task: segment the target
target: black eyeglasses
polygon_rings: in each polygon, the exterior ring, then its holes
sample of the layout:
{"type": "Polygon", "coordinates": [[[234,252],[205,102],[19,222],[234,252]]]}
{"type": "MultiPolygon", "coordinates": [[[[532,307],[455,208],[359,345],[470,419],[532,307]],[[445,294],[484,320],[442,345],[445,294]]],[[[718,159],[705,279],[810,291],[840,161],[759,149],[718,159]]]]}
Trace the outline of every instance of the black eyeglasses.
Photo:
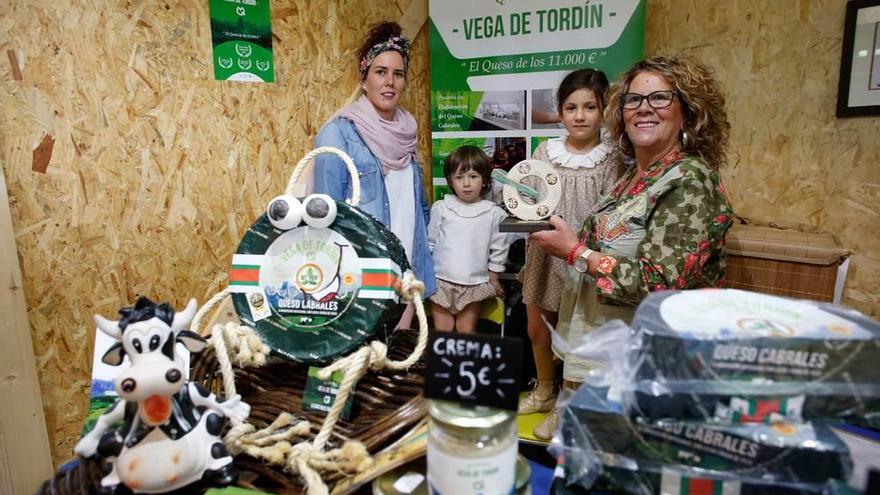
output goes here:
{"type": "Polygon", "coordinates": [[[671,90],[665,90],[663,91],[656,91],[646,95],[635,93],[625,93],[620,96],[620,101],[623,108],[630,110],[636,109],[640,107],[643,100],[647,100],[649,106],[654,109],[666,108],[670,106],[678,92],[671,90]]]}

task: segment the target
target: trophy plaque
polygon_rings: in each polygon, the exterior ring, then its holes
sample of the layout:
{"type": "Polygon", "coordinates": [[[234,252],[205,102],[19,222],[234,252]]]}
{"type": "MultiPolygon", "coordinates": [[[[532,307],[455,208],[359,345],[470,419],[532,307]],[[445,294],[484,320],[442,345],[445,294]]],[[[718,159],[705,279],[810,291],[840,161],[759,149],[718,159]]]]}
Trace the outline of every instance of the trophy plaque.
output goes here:
{"type": "Polygon", "coordinates": [[[548,219],[555,209],[561,197],[560,175],[550,163],[539,160],[530,159],[519,162],[507,174],[497,168],[491,176],[503,184],[502,194],[504,206],[511,216],[500,223],[499,231],[509,233],[528,233],[552,229],[548,219]]]}

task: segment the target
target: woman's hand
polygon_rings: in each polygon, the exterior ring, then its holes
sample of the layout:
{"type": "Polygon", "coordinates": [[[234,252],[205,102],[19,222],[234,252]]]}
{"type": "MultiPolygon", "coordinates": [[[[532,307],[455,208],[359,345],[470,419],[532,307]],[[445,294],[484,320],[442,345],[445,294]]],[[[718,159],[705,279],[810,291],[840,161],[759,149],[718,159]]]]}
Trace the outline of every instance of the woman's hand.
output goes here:
{"type": "Polygon", "coordinates": [[[499,273],[489,271],[489,283],[495,290],[497,297],[504,298],[505,293],[503,287],[500,283],[499,278],[499,273]]]}
{"type": "Polygon", "coordinates": [[[578,238],[576,234],[561,217],[555,215],[550,217],[549,221],[554,230],[549,230],[541,231],[530,234],[529,240],[537,243],[544,252],[548,254],[565,260],[570,251],[578,242],[578,238]]]}

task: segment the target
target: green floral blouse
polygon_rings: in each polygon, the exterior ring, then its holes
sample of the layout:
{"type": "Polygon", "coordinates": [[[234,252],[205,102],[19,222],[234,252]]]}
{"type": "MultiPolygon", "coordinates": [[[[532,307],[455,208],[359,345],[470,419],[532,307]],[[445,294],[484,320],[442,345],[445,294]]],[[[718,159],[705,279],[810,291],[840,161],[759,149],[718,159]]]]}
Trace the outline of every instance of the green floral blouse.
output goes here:
{"type": "Polygon", "coordinates": [[[637,171],[635,167],[624,175],[613,190],[600,201],[595,213],[587,218],[581,231],[581,238],[589,248],[600,251],[601,257],[597,268],[596,287],[602,302],[618,305],[635,306],[652,291],[671,289],[688,289],[718,286],[723,278],[725,267],[725,235],[731,225],[733,213],[718,174],[697,155],[684,155],[674,151],[648,168],[628,193],[623,190],[637,171]]]}

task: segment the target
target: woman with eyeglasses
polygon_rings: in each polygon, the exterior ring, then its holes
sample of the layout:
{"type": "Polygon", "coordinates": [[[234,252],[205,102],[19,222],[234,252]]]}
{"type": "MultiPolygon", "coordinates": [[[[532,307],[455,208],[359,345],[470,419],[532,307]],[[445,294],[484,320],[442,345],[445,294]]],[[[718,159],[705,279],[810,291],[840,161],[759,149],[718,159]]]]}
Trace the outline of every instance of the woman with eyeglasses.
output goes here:
{"type": "MultiPolygon", "coordinates": [[[[557,330],[570,340],[612,319],[631,320],[636,305],[652,291],[671,289],[691,289],[717,286],[724,275],[725,259],[724,242],[733,214],[717,170],[725,164],[729,130],[724,99],[709,70],[701,65],[682,58],[657,56],[640,61],[618,78],[611,88],[605,120],[612,138],[624,154],[635,162],[584,223],[580,233],[576,233],[559,217],[551,217],[552,230],[532,234],[530,238],[547,253],[566,260],[569,265],[557,330]]],[[[591,363],[568,356],[564,366],[580,368],[570,373],[587,373],[591,363]]]]}

